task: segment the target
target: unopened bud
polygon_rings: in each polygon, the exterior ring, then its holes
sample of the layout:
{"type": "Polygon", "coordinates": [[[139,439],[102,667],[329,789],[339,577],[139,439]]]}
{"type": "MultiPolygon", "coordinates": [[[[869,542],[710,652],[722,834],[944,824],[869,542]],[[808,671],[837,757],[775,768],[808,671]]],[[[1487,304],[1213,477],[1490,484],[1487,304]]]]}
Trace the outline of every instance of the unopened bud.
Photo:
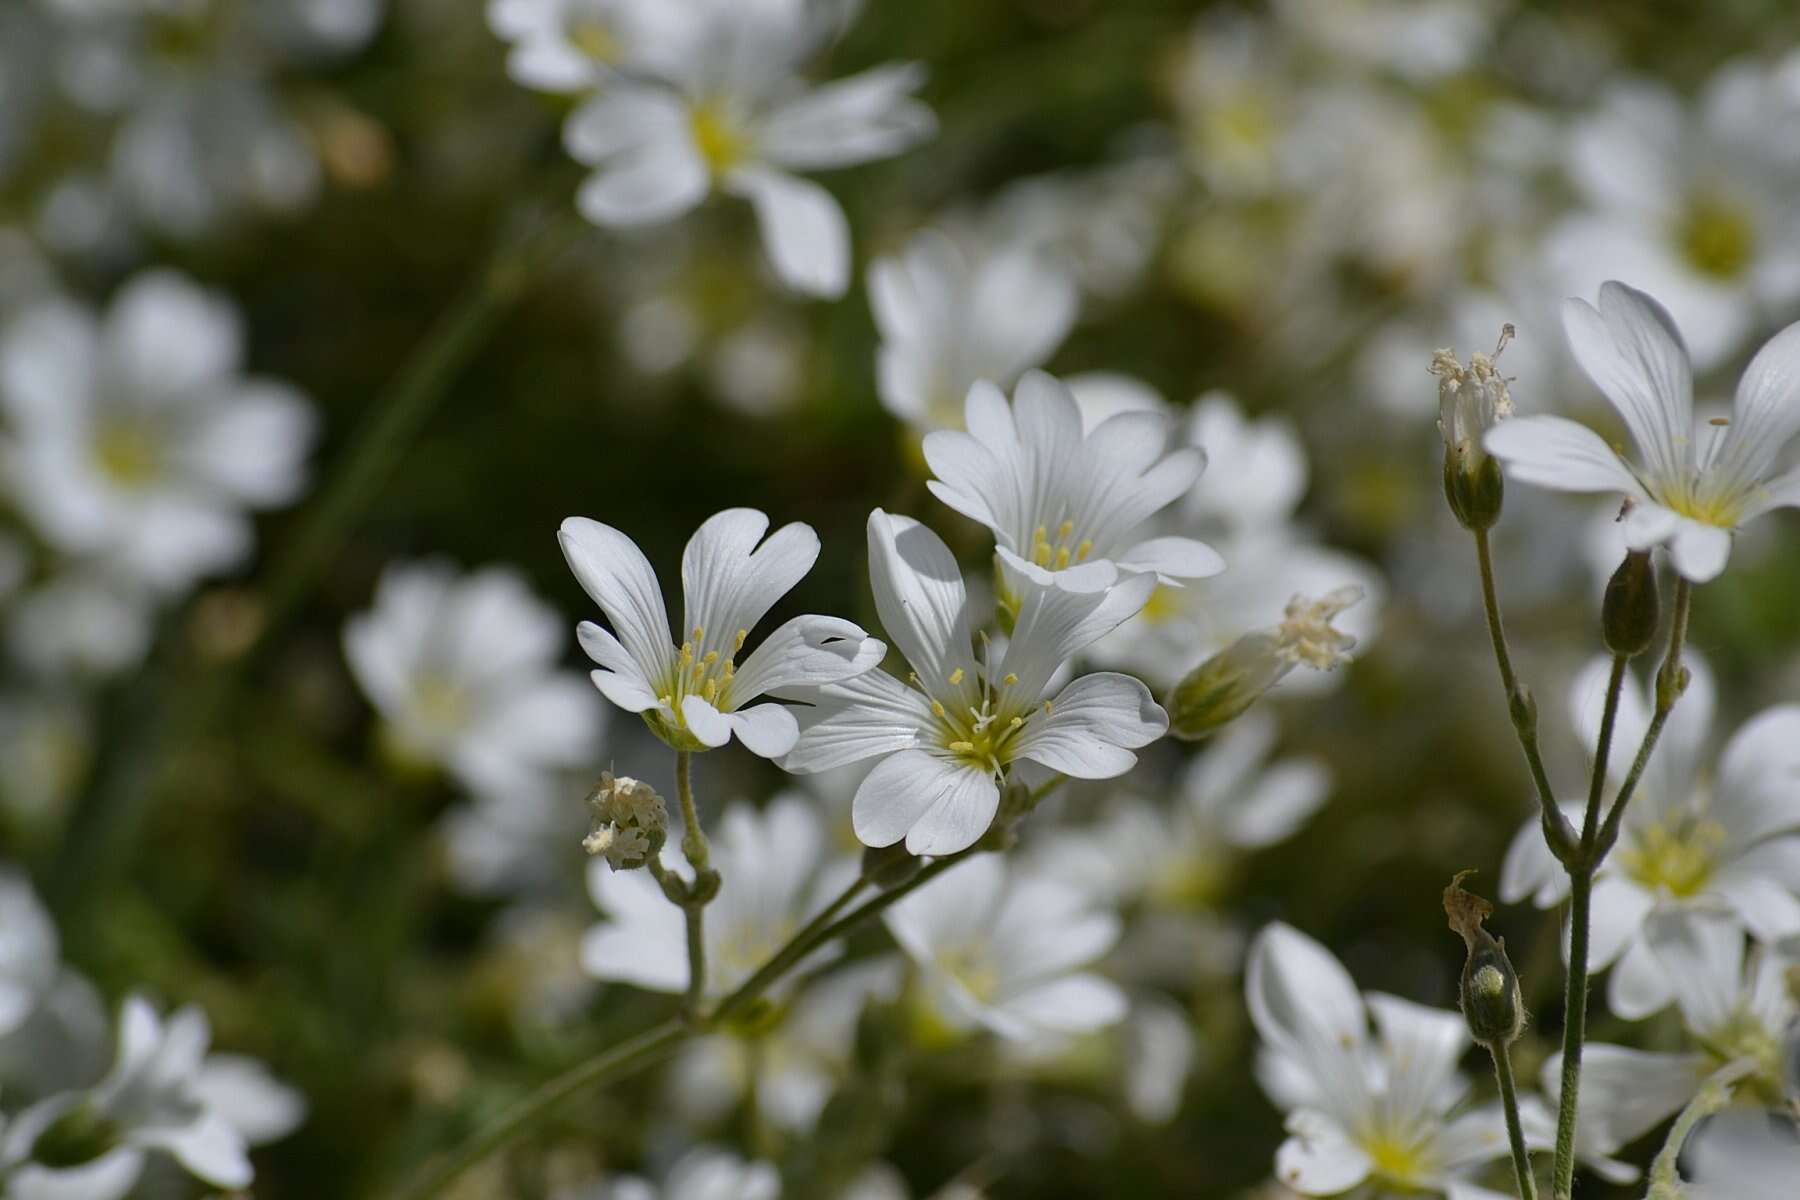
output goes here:
{"type": "Polygon", "coordinates": [[[1652,644],[1660,619],[1660,598],[1654,569],[1649,551],[1630,551],[1606,584],[1602,608],[1602,628],[1606,646],[1615,656],[1632,657],[1644,652],[1652,644]]]}
{"type": "Polygon", "coordinates": [[[868,847],[863,851],[861,873],[862,877],[882,891],[888,891],[911,880],[923,867],[923,860],[910,853],[902,840],[886,847],[868,847]]]}
{"type": "Polygon", "coordinates": [[[1170,733],[1185,740],[1198,740],[1210,735],[1245,713],[1261,696],[1293,669],[1294,663],[1279,655],[1279,639],[1272,633],[1264,631],[1244,635],[1194,669],[1173,688],[1165,704],[1170,720],[1170,733]]]}
{"type": "Polygon", "coordinates": [[[665,803],[650,785],[630,777],[616,777],[608,770],[586,798],[592,812],[590,832],[581,844],[589,855],[604,856],[612,870],[638,869],[659,854],[666,839],[668,816],[665,803]]]}
{"type": "Polygon", "coordinates": [[[1461,888],[1461,881],[1473,872],[1460,872],[1444,891],[1443,902],[1450,926],[1463,937],[1468,952],[1460,983],[1460,1004],[1474,1041],[1488,1046],[1507,1045],[1517,1039],[1525,1027],[1527,1015],[1516,973],[1505,952],[1504,942],[1487,933],[1482,923],[1494,911],[1490,902],[1461,888]]]}

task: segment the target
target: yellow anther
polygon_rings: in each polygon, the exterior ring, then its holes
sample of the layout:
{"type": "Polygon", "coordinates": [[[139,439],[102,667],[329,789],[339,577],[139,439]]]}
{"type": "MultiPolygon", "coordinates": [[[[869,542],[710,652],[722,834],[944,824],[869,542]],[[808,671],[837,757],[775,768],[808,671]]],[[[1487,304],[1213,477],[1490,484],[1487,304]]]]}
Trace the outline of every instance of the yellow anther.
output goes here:
{"type": "Polygon", "coordinates": [[[1072,520],[1064,520],[1059,527],[1058,532],[1058,541],[1066,541],[1072,534],[1074,527],[1072,520]]]}
{"type": "Polygon", "coordinates": [[[1051,700],[1045,700],[1043,703],[1043,711],[1047,714],[1051,712],[1053,707],[1051,700]]]}
{"type": "Polygon", "coordinates": [[[1016,673],[1009,672],[1002,679],[1003,684],[1007,686],[1013,686],[1018,684],[1019,678],[1016,673]]]}
{"type": "Polygon", "coordinates": [[[965,672],[963,668],[958,667],[951,672],[948,678],[949,682],[953,685],[959,685],[965,677],[965,672]]]}
{"type": "Polygon", "coordinates": [[[703,627],[696,626],[692,632],[692,639],[696,645],[704,641],[704,631],[703,627]]]}
{"type": "Polygon", "coordinates": [[[1033,562],[1040,566],[1048,566],[1052,559],[1052,547],[1046,542],[1041,541],[1034,547],[1033,556],[1033,562]]]}
{"type": "Polygon", "coordinates": [[[705,683],[702,689],[702,694],[703,698],[710,702],[716,698],[718,690],[718,681],[709,678],[705,683]]]}
{"type": "Polygon", "coordinates": [[[1091,539],[1084,539],[1078,545],[1076,549],[1075,556],[1076,562],[1084,561],[1091,552],[1093,544],[1091,539]]]}
{"type": "Polygon", "coordinates": [[[1043,525],[1039,525],[1035,530],[1033,536],[1034,543],[1043,544],[1048,543],[1047,528],[1043,525]]]}
{"type": "Polygon", "coordinates": [[[922,686],[919,678],[916,672],[909,671],[908,676],[909,682],[915,686],[922,686]]]}
{"type": "Polygon", "coordinates": [[[747,640],[748,633],[748,629],[741,629],[737,631],[734,640],[734,652],[742,649],[747,640]]]}
{"type": "Polygon", "coordinates": [[[693,661],[694,651],[692,643],[684,642],[680,648],[680,664],[685,667],[693,661]]]}
{"type": "Polygon", "coordinates": [[[942,719],[946,716],[946,711],[943,705],[939,702],[934,700],[931,705],[931,709],[935,717],[942,719]]]}
{"type": "Polygon", "coordinates": [[[1015,730],[1023,726],[1023,718],[1019,717],[1015,717],[1010,720],[1009,725],[1010,728],[1015,730]]]}
{"type": "Polygon", "coordinates": [[[973,742],[959,740],[948,743],[948,747],[952,752],[959,753],[972,753],[975,748],[973,742]]]}
{"type": "Polygon", "coordinates": [[[1065,548],[1060,548],[1056,551],[1055,562],[1057,569],[1063,569],[1069,566],[1071,557],[1069,549],[1065,548]]]}
{"type": "Polygon", "coordinates": [[[712,650],[705,653],[701,660],[702,664],[709,667],[718,661],[719,655],[718,650],[712,650]]]}

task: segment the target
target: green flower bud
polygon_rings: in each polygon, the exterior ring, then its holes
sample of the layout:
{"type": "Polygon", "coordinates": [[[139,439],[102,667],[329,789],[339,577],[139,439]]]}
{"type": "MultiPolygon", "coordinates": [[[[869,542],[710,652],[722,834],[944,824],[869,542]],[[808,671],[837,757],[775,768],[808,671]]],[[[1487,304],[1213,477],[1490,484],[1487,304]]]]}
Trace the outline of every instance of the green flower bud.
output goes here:
{"type": "Polygon", "coordinates": [[[1497,524],[1503,507],[1504,487],[1503,475],[1497,461],[1484,453],[1470,453],[1469,448],[1447,448],[1444,456],[1443,475],[1445,495],[1450,507],[1460,524],[1471,530],[1485,530],[1497,524]]]}
{"type": "Polygon", "coordinates": [[[1487,1046],[1508,1045],[1519,1037],[1527,1023],[1527,1016],[1517,975],[1505,952],[1504,939],[1496,939],[1483,928],[1483,921],[1494,911],[1490,901],[1461,889],[1461,881],[1473,872],[1465,871],[1458,873],[1442,897],[1451,928],[1463,937],[1468,952],[1460,982],[1459,996],[1461,1007],[1474,1041],[1487,1046]]]}
{"type": "Polygon", "coordinates": [[[1644,652],[1652,644],[1660,619],[1660,598],[1654,569],[1649,551],[1630,551],[1608,581],[1603,598],[1602,627],[1606,646],[1615,656],[1632,657],[1644,652]]]}
{"type": "Polygon", "coordinates": [[[1481,441],[1489,429],[1512,414],[1512,403],[1505,378],[1499,373],[1495,362],[1514,332],[1511,324],[1504,326],[1493,355],[1474,353],[1465,367],[1448,348],[1434,353],[1429,371],[1439,379],[1439,427],[1444,443],[1443,477],[1446,500],[1460,524],[1473,531],[1489,529],[1498,521],[1503,506],[1504,482],[1498,463],[1487,454],[1481,441]]]}
{"type": "Polygon", "coordinates": [[[923,860],[907,851],[902,840],[886,847],[867,847],[863,852],[861,870],[862,877],[882,891],[888,891],[909,881],[922,869],[923,860]]]}

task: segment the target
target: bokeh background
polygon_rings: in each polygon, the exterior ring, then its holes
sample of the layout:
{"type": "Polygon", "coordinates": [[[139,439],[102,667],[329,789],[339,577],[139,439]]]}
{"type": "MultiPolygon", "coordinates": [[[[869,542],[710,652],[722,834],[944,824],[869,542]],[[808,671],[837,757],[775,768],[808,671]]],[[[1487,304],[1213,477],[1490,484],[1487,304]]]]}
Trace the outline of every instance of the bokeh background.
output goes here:
{"type": "MultiPolygon", "coordinates": [[[[862,527],[875,505],[926,519],[979,575],[988,536],[929,497],[915,429],[884,407],[863,268],[927,226],[953,230],[974,256],[1017,235],[1080,283],[1079,317],[1043,363],[1059,375],[1124,372],[1180,410],[1214,389],[1292,430],[1311,465],[1292,528],[1374,570],[1379,629],[1329,683],[1271,697],[1284,755],[1316,757],[1331,771],[1329,802],[1281,845],[1233,854],[1213,885],[1168,907],[1206,934],[1161,950],[1150,987],[1186,1017],[1194,1052],[1175,1111],[1147,1121],[1122,1104],[1116,1054],[1027,1067],[991,1045],[909,1048],[871,1019],[842,1099],[810,1136],[773,1130],[740,1105],[702,1122],[685,1117],[656,1073],[581,1098],[463,1183],[456,1197],[559,1197],[613,1169],[648,1170],[696,1133],[788,1167],[791,1194],[809,1195],[816,1159],[887,1160],[921,1196],[962,1175],[1000,1197],[1245,1196],[1268,1179],[1281,1116],[1258,1089],[1238,970],[1243,936],[1277,916],[1331,945],[1363,986],[1451,1007],[1462,953],[1437,900],[1452,871],[1477,866],[1488,892],[1531,800],[1483,638],[1471,546],[1441,504],[1430,349],[1489,350],[1504,320],[1519,330],[1503,358],[1520,411],[1576,411],[1618,429],[1562,350],[1554,303],[1611,275],[1685,270],[1710,340],[1700,391],[1720,401],[1761,338],[1800,314],[1800,292],[1747,279],[1800,247],[1800,16],[1789,3],[1310,1],[1238,6],[1150,0],[871,0],[811,65],[827,79],[899,59],[926,63],[936,135],[896,158],[821,176],[848,213],[857,265],[842,300],[797,298],[770,275],[746,207],[718,201],[667,227],[630,235],[587,226],[570,202],[583,174],[557,136],[567,104],[509,79],[506,48],[474,0],[200,0],[174,4],[9,0],[0,24],[0,313],[61,295],[98,307],[146,266],[176,268],[240,307],[252,371],[292,382],[317,414],[304,494],[256,520],[254,555],[168,595],[114,597],[142,637],[40,661],[45,615],[30,600],[77,569],[16,507],[0,732],[0,846],[55,913],[63,959],[90,978],[109,1010],[132,989],[207,1010],[217,1046],[258,1057],[308,1099],[304,1125],[256,1153],[258,1197],[373,1197],[542,1079],[668,1012],[667,998],[583,978],[574,949],[596,913],[582,886],[585,788],[603,766],[670,784],[667,752],[616,710],[555,801],[508,831],[468,828],[474,799],[446,774],[396,762],[341,647],[390,564],[427,559],[519,570],[571,630],[594,615],[555,545],[558,521],[583,514],[626,528],[669,580],[689,532],[717,509],[745,503],[819,530],[820,564],[776,612],[838,612],[873,628],[862,527]],[[1595,147],[1627,136],[1607,116],[1625,88],[1653,89],[1678,120],[1654,220],[1594,188],[1595,147]],[[1748,178],[1765,171],[1774,207],[1694,213],[1701,194],[1748,178]],[[179,91],[184,134],[125,155],[127,130],[179,91]],[[1729,71],[1756,75],[1761,118],[1722,125],[1713,100],[1729,71]],[[485,837],[526,867],[479,878],[485,837]]],[[[1565,683],[1597,646],[1596,603],[1610,553],[1603,513],[1514,487],[1497,541],[1515,648],[1544,703],[1552,764],[1574,779],[1584,766],[1566,719],[1565,683]]],[[[1696,606],[1692,643],[1720,678],[1721,729],[1800,688],[1800,561],[1786,514],[1761,522],[1696,606]]],[[[1519,1070],[1532,1079],[1558,1028],[1554,917],[1519,905],[1498,914],[1536,1015],[1519,1070]]],[[[1042,824],[1102,825],[1121,786],[1164,806],[1183,747],[1163,744],[1128,784],[1069,789],[1042,824]]],[[[700,763],[703,810],[771,797],[794,782],[733,746],[700,763]]],[[[1617,1023],[1597,1010],[1596,1036],[1672,1045],[1674,1027],[1617,1023]]]]}

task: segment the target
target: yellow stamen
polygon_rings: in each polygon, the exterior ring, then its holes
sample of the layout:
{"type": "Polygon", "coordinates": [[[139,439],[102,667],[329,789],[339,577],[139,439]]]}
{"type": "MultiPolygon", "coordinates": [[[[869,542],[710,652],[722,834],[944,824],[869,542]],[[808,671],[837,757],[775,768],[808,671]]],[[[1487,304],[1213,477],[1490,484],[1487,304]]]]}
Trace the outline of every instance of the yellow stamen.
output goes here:
{"type": "Polygon", "coordinates": [[[956,667],[949,676],[949,681],[952,686],[959,685],[963,680],[965,676],[964,668],[956,667]]]}
{"type": "Polygon", "coordinates": [[[1005,686],[1013,686],[1018,684],[1019,678],[1016,673],[1009,672],[1004,676],[1002,681],[1005,686]]]}

